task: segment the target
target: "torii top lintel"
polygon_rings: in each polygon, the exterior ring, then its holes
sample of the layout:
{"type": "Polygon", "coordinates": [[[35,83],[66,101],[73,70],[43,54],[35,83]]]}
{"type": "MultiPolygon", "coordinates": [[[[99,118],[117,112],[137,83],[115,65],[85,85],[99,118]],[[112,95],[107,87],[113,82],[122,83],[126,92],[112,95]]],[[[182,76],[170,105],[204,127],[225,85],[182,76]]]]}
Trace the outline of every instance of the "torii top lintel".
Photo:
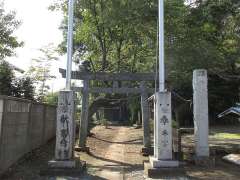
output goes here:
{"type": "MultiPolygon", "coordinates": [[[[94,73],[92,72],[88,72],[72,71],[72,79],[83,80],[90,80],[109,81],[154,81],[158,79],[158,75],[157,77],[155,73],[114,73],[98,72],[94,73]]],[[[66,78],[66,70],[60,68],[59,71],[62,75],[63,78],[66,78]]]]}

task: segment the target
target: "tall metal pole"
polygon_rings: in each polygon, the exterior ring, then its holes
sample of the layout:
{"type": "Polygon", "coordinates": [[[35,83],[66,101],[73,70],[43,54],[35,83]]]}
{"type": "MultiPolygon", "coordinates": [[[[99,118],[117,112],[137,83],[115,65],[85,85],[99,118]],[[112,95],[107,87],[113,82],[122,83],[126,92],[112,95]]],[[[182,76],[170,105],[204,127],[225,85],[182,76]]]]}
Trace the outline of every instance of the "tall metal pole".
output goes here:
{"type": "Polygon", "coordinates": [[[74,8],[74,0],[69,0],[68,5],[68,29],[67,46],[67,65],[66,82],[66,90],[70,90],[71,88],[71,79],[72,63],[73,46],[73,24],[74,8]]]}
{"type": "Polygon", "coordinates": [[[164,53],[164,0],[159,0],[159,10],[158,15],[159,21],[158,25],[159,23],[159,92],[164,92],[165,90],[165,74],[164,53]]]}
{"type": "Polygon", "coordinates": [[[165,91],[165,78],[164,55],[164,0],[159,0],[159,57],[159,93],[156,93],[155,98],[156,100],[154,104],[155,113],[154,126],[154,156],[150,158],[150,163],[153,168],[165,168],[178,167],[180,162],[173,160],[172,147],[173,149],[172,140],[172,123],[171,100],[171,92],[165,91]]]}

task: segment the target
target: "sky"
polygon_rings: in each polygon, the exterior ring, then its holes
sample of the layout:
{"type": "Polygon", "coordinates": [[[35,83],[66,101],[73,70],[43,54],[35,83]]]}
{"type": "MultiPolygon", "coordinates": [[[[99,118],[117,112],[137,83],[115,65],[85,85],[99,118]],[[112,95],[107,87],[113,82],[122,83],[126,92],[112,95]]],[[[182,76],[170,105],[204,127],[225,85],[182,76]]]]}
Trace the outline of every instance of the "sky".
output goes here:
{"type": "MultiPolygon", "coordinates": [[[[4,0],[4,6],[5,10],[9,12],[13,10],[16,11],[16,18],[21,21],[21,24],[17,31],[14,34],[19,40],[24,42],[24,47],[16,49],[16,56],[6,59],[11,63],[20,68],[24,70],[27,70],[31,64],[31,59],[39,57],[39,49],[42,47],[52,43],[57,46],[63,39],[62,32],[58,28],[61,23],[63,16],[60,12],[52,12],[47,9],[50,4],[51,4],[52,0],[4,0]]],[[[61,78],[60,74],[58,72],[58,67],[65,68],[66,66],[66,56],[59,56],[59,61],[55,63],[51,70],[54,75],[58,78],[48,83],[52,91],[57,91],[65,87],[65,80],[61,78]]]]}

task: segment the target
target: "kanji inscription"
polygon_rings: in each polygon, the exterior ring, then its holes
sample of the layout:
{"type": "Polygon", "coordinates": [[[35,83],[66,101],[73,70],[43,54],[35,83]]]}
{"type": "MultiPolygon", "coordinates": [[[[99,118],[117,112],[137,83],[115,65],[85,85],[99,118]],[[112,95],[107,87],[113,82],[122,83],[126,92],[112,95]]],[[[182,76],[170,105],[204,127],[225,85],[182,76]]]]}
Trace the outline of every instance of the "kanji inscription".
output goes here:
{"type": "Polygon", "coordinates": [[[168,123],[169,123],[169,120],[168,119],[165,115],[161,118],[160,123],[161,123],[165,125],[168,123]]]}
{"type": "Polygon", "coordinates": [[[69,91],[61,91],[59,98],[58,110],[57,119],[57,128],[56,139],[57,137],[56,144],[56,150],[55,155],[57,160],[64,160],[71,159],[73,154],[74,134],[75,131],[73,130],[74,126],[73,116],[74,104],[73,97],[73,93],[69,91]]]}

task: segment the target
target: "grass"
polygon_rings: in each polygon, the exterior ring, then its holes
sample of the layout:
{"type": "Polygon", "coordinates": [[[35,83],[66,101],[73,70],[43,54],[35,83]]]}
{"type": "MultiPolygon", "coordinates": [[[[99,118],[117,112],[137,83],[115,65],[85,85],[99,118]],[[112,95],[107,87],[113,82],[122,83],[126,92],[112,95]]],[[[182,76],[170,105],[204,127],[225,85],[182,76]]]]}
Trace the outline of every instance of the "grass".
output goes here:
{"type": "Polygon", "coordinates": [[[214,138],[221,139],[240,139],[240,134],[234,133],[216,133],[214,136],[214,138]]]}

